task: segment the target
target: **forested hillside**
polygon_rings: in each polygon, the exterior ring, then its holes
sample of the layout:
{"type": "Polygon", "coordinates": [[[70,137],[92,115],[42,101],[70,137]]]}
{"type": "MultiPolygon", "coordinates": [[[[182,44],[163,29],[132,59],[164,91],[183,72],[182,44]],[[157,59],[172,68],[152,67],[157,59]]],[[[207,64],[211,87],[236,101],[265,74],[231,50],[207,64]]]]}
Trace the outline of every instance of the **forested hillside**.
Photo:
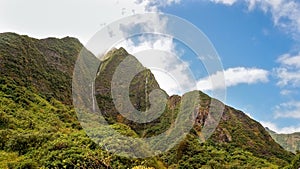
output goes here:
{"type": "MultiPolygon", "coordinates": [[[[50,38],[40,40],[12,33],[1,33],[0,38],[0,168],[110,168],[114,169],[133,168],[137,169],[148,168],[261,168],[299,168],[299,157],[285,150],[273,140],[267,131],[257,122],[251,119],[242,112],[226,106],[219,125],[210,139],[203,143],[199,143],[199,134],[208,113],[207,109],[211,100],[209,96],[199,91],[201,108],[197,113],[197,117],[194,127],[181,142],[169,151],[155,157],[140,159],[122,157],[107,152],[89,138],[81,127],[72,103],[72,77],[75,62],[83,46],[77,39],[68,37],[60,39],[50,38]]],[[[99,109],[105,111],[104,115],[110,126],[124,135],[134,137],[148,137],[159,134],[171,126],[180,107],[181,96],[168,96],[167,107],[163,114],[157,119],[144,125],[137,124],[123,118],[116,110],[111,99],[110,84],[111,76],[118,64],[126,57],[133,57],[122,48],[113,50],[107,54],[106,60],[102,60],[98,78],[95,83],[95,90],[99,109]]],[[[150,70],[146,70],[135,77],[130,86],[130,99],[136,109],[145,110],[149,105],[145,104],[146,95],[144,86],[145,78],[149,79],[149,91],[159,88],[159,86],[150,70]]],[[[100,61],[89,53],[90,61],[100,61]]],[[[135,61],[136,66],[142,66],[136,59],[135,61]]]]}

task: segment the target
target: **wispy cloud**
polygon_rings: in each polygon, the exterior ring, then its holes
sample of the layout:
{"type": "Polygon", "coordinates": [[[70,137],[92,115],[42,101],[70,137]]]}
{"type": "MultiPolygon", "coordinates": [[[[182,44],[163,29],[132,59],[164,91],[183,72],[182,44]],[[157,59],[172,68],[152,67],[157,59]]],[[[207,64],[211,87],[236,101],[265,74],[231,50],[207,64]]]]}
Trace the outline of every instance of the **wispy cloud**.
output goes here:
{"type": "Polygon", "coordinates": [[[300,119],[300,101],[292,101],[284,103],[283,103],[275,107],[275,110],[274,115],[275,113],[275,118],[295,118],[300,119]]]}
{"type": "Polygon", "coordinates": [[[88,3],[85,1],[63,0],[65,1],[57,0],[48,1],[30,0],[23,1],[15,0],[1,0],[0,11],[0,32],[10,32],[12,31],[20,34],[24,34],[38,38],[45,38],[51,36],[58,37],[73,36],[79,38],[84,44],[100,29],[118,19],[135,14],[153,11],[158,12],[160,7],[164,7],[170,5],[181,2],[178,0],[90,0],[88,3]]]}
{"type": "Polygon", "coordinates": [[[177,4],[181,2],[181,0],[136,0],[135,3],[141,5],[145,7],[145,11],[150,12],[155,12],[159,11],[158,8],[163,7],[169,6],[173,4],[177,4]]]}
{"type": "Polygon", "coordinates": [[[277,26],[288,33],[292,34],[292,35],[295,39],[299,37],[300,29],[300,5],[299,1],[293,0],[271,0],[267,1],[263,0],[256,0],[256,4],[262,8],[265,12],[268,12],[272,14],[272,17],[275,25],[277,26]]]}
{"type": "Polygon", "coordinates": [[[227,5],[232,5],[236,2],[238,1],[236,0],[209,0],[215,3],[219,3],[227,5]]]}
{"type": "Polygon", "coordinates": [[[278,85],[281,87],[291,86],[292,87],[300,87],[300,54],[293,56],[289,54],[284,54],[277,59],[277,62],[280,63],[280,67],[279,68],[275,68],[275,73],[278,79],[277,85],[278,85]]]}
{"type": "MultiPolygon", "coordinates": [[[[278,57],[277,61],[280,65],[280,67],[274,69],[275,71],[276,76],[278,79],[277,85],[281,87],[282,90],[281,90],[280,94],[286,96],[291,96],[291,94],[295,94],[299,91],[297,90],[300,86],[300,55],[295,55],[285,54],[279,57],[278,57]]],[[[275,118],[291,118],[300,119],[300,101],[294,101],[294,99],[291,101],[285,102],[280,104],[275,107],[275,111],[274,112],[275,118]]]]}
{"type": "Polygon", "coordinates": [[[206,91],[208,90],[221,89],[225,87],[228,87],[235,86],[241,84],[246,84],[265,83],[269,81],[268,77],[269,73],[267,70],[255,68],[235,67],[237,68],[230,68],[226,70],[223,72],[218,72],[208,77],[201,79],[197,82],[197,85],[198,89],[206,91]],[[225,86],[222,82],[223,78],[223,74],[225,78],[225,86]],[[215,84],[210,83],[215,81],[215,84]]]}
{"type": "Polygon", "coordinates": [[[188,62],[181,60],[180,57],[183,52],[176,50],[176,45],[174,42],[172,37],[167,37],[156,35],[149,35],[147,36],[142,36],[137,40],[134,43],[133,40],[129,39],[117,45],[117,47],[124,47],[127,51],[135,56],[145,67],[150,68],[161,88],[165,90],[169,95],[178,94],[182,94],[186,92],[191,90],[196,89],[196,83],[191,75],[188,62]]]}
{"type": "Polygon", "coordinates": [[[300,52],[298,55],[292,56],[289,54],[285,54],[281,56],[277,59],[278,62],[282,64],[287,66],[291,66],[297,68],[299,68],[300,70],[300,52]]]}
{"type": "Polygon", "coordinates": [[[275,71],[276,75],[279,79],[279,80],[276,84],[282,87],[286,87],[284,86],[291,85],[293,87],[299,87],[300,85],[300,72],[299,70],[293,71],[286,68],[280,67],[282,68],[276,68],[275,71]]]}
{"type": "Polygon", "coordinates": [[[292,90],[284,89],[285,90],[281,90],[280,93],[281,95],[286,96],[292,94],[294,92],[292,90]]]}
{"type": "Polygon", "coordinates": [[[212,2],[217,3],[221,3],[225,5],[234,5],[235,3],[242,2],[246,3],[250,11],[256,8],[263,10],[266,13],[270,13],[272,16],[272,18],[274,25],[278,27],[284,31],[290,34],[291,34],[294,39],[299,39],[300,33],[300,2],[296,0],[245,0],[241,1],[233,0],[209,0],[212,2]]]}
{"type": "Polygon", "coordinates": [[[275,133],[284,134],[288,134],[298,132],[300,132],[300,126],[290,126],[281,128],[276,125],[275,123],[267,121],[260,121],[260,122],[264,127],[268,127],[271,130],[277,132],[275,133]]]}

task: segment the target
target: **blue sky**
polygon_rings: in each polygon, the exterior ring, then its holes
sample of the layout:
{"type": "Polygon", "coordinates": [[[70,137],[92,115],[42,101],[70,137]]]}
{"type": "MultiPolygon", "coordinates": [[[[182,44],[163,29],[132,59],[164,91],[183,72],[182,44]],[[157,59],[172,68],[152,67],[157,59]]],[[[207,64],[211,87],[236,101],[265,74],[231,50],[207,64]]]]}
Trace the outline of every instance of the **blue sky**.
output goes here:
{"type": "MultiPolygon", "coordinates": [[[[268,74],[262,75],[268,80],[263,80],[257,79],[252,85],[247,82],[241,82],[228,87],[227,90],[227,98],[226,103],[244,111],[252,117],[265,125],[279,132],[291,132],[300,130],[299,118],[300,114],[299,104],[300,96],[298,92],[299,86],[299,66],[300,58],[298,54],[298,42],[296,38],[299,31],[277,25],[274,21],[273,11],[264,11],[259,4],[251,10],[248,3],[234,3],[230,5],[220,2],[219,3],[199,1],[186,1],[160,9],[164,12],[179,16],[193,23],[207,35],[214,45],[222,61],[225,72],[230,69],[236,68],[255,69],[265,70],[268,74]],[[284,63],[283,55],[287,55],[285,59],[289,59],[295,62],[288,65],[284,63]],[[281,77],[278,70],[290,70],[285,76],[281,77]],[[296,75],[285,84],[279,84],[287,80],[289,75],[294,74],[296,75]]],[[[236,76],[241,72],[237,72],[229,75],[236,76]]],[[[247,79],[250,76],[245,76],[241,78],[247,79]]],[[[300,9],[299,3],[296,9],[300,9]]]]}
{"type": "MultiPolygon", "coordinates": [[[[123,17],[138,13],[151,12],[162,12],[178,16],[187,20],[199,28],[211,41],[218,53],[223,65],[227,90],[226,104],[242,110],[256,120],[276,131],[283,133],[300,131],[300,95],[299,91],[300,85],[300,2],[296,0],[179,0],[120,0],[110,1],[92,0],[88,1],[55,0],[51,1],[31,0],[26,1],[10,0],[0,0],[0,32],[15,32],[38,38],[43,38],[51,36],[57,37],[72,36],[76,37],[85,44],[96,32],[110,23],[123,17]]],[[[157,40],[136,45],[128,42],[126,43],[128,50],[138,52],[146,46],[151,47],[159,46],[183,57],[192,58],[193,54],[188,51],[182,52],[178,47],[174,47],[175,42],[169,39],[157,40]]],[[[193,65],[190,63],[184,64],[177,60],[173,63],[180,65],[173,73],[184,71],[187,65],[193,65]]],[[[196,78],[197,82],[206,82],[208,78],[206,74],[199,73],[199,77],[196,78]]],[[[203,87],[208,93],[210,89],[203,87]]],[[[164,77],[161,81],[163,84],[164,77]]],[[[167,84],[172,87],[177,87],[167,84]]]]}

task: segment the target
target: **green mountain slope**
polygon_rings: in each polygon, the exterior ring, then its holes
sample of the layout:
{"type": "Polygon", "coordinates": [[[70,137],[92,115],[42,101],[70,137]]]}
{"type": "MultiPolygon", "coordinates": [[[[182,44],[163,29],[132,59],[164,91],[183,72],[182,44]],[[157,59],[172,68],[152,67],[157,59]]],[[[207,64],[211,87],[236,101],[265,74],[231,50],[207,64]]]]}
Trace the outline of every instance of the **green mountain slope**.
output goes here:
{"type": "MultiPolygon", "coordinates": [[[[77,39],[67,37],[62,39],[49,38],[40,40],[11,33],[1,33],[0,38],[0,163],[0,168],[130,168],[148,167],[159,168],[281,168],[289,164],[295,156],[281,148],[270,136],[259,123],[254,121],[241,112],[229,107],[225,109],[221,122],[212,137],[206,143],[199,143],[199,134],[207,113],[207,107],[212,98],[200,92],[202,109],[198,112],[198,116],[195,126],[182,142],[169,151],[156,157],[143,159],[131,159],[114,155],[103,150],[87,136],[77,120],[76,114],[72,106],[71,85],[74,65],[78,54],[83,47],[77,39]]],[[[167,107],[162,115],[155,121],[141,125],[128,120],[122,117],[113,106],[110,97],[110,80],[113,70],[128,54],[124,49],[112,50],[102,62],[96,82],[96,95],[99,108],[106,111],[105,117],[112,127],[125,135],[136,137],[147,137],[159,134],[169,128],[174,123],[180,104],[181,96],[168,96],[167,107]]],[[[150,71],[147,69],[133,78],[130,84],[130,99],[134,107],[142,111],[150,107],[146,102],[145,81],[149,83],[147,90],[159,89],[159,85],[150,71]]],[[[89,53],[89,62],[100,62],[89,53]]],[[[136,66],[143,67],[134,57],[130,56],[136,66]]],[[[297,166],[297,160],[293,160],[293,166],[297,166]]]]}
{"type": "MultiPolygon", "coordinates": [[[[292,154],[287,152],[275,142],[269,134],[265,131],[264,127],[257,122],[251,119],[242,112],[230,107],[226,106],[219,125],[209,141],[229,147],[238,147],[253,154],[258,157],[273,161],[279,164],[283,164],[291,158],[292,154]]],[[[163,132],[171,126],[175,119],[180,105],[181,96],[175,96],[169,97],[168,105],[161,117],[154,121],[146,124],[139,125],[130,123],[122,118],[117,118],[120,116],[114,106],[113,100],[110,93],[111,89],[110,82],[117,66],[127,57],[133,57],[124,50],[122,49],[112,51],[102,65],[109,65],[112,67],[104,66],[100,67],[100,75],[96,82],[96,88],[99,92],[97,94],[98,102],[104,102],[103,105],[110,105],[106,107],[99,106],[102,111],[109,112],[110,118],[107,119],[114,119],[112,123],[117,122],[124,123],[128,125],[142,137],[155,135],[163,132]],[[109,91],[106,93],[101,91],[109,91]]],[[[147,75],[150,80],[149,91],[150,91],[159,87],[152,74],[143,71],[143,76],[139,75],[131,81],[131,86],[134,90],[130,92],[131,100],[134,105],[141,105],[143,106],[137,107],[144,111],[146,107],[138,103],[146,103],[145,96],[145,80],[147,75]],[[139,99],[136,98],[137,94],[139,99]]],[[[200,92],[200,98],[199,102],[201,106],[198,112],[197,122],[192,132],[197,133],[201,133],[201,129],[204,125],[200,121],[205,121],[208,113],[211,100],[210,97],[200,92]]],[[[139,62],[133,62],[134,65],[141,66],[139,62]]]]}
{"type": "Polygon", "coordinates": [[[278,143],[284,148],[289,151],[296,153],[296,151],[300,151],[300,133],[284,134],[279,134],[273,131],[268,128],[265,129],[270,133],[270,134],[274,140],[278,143]]]}
{"type": "Polygon", "coordinates": [[[40,40],[28,37],[29,36],[22,36],[12,33],[2,33],[0,36],[0,76],[9,77],[26,87],[33,87],[37,89],[37,92],[48,98],[54,98],[68,105],[72,105],[71,94],[71,89],[70,89],[74,65],[78,54],[82,48],[82,44],[77,39],[68,37],[61,39],[49,38],[40,40]]]}
{"type": "MultiPolygon", "coordinates": [[[[143,160],[129,159],[112,155],[100,149],[85,133],[82,129],[77,119],[76,114],[72,106],[71,89],[73,69],[78,54],[82,47],[79,41],[73,38],[66,38],[60,39],[50,38],[39,40],[25,36],[21,36],[13,33],[4,33],[0,35],[0,71],[1,69],[0,85],[0,168],[38,168],[42,167],[51,168],[130,168],[138,165],[142,163],[146,165],[156,166],[156,159],[143,160]]],[[[111,126],[121,132],[130,135],[133,133],[130,129],[122,124],[115,124],[111,126]]],[[[97,60],[94,56],[91,61],[97,60]]]]}

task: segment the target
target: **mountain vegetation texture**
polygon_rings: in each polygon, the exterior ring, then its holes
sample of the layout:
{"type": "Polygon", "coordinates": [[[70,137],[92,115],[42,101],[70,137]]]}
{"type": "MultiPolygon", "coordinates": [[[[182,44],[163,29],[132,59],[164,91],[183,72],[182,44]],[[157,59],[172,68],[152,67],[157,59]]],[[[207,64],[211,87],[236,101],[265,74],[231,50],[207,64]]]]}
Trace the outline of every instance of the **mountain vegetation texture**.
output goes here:
{"type": "Polygon", "coordinates": [[[298,151],[300,151],[300,133],[284,134],[279,134],[273,131],[268,128],[265,129],[270,133],[270,134],[274,140],[287,150],[292,152],[295,153],[298,151]]]}
{"type": "MultiPolygon", "coordinates": [[[[212,98],[199,91],[200,97],[199,103],[201,107],[197,110],[195,125],[183,140],[169,151],[157,156],[143,159],[118,156],[105,150],[89,138],[79,122],[72,100],[72,81],[74,66],[80,51],[83,49],[83,45],[75,38],[67,37],[61,39],[49,38],[41,40],[13,33],[0,33],[0,168],[6,169],[63,168],[82,168],[125,169],[129,168],[138,169],[158,169],[239,168],[285,168],[298,169],[300,165],[300,154],[291,153],[275,142],[269,133],[257,122],[247,116],[242,112],[226,105],[221,120],[212,136],[204,142],[200,142],[201,130],[205,121],[212,98]]],[[[180,108],[181,96],[168,96],[166,109],[160,117],[153,121],[143,124],[135,123],[121,116],[115,107],[111,97],[111,82],[113,73],[118,65],[127,57],[131,58],[135,66],[142,67],[135,57],[127,53],[124,48],[112,50],[100,61],[89,52],[90,62],[101,62],[98,75],[95,81],[95,93],[99,108],[109,125],[123,135],[142,138],[154,136],[167,130],[174,122],[180,108]]],[[[154,76],[149,69],[145,69],[131,80],[129,91],[130,100],[136,109],[144,111],[150,107],[147,96],[152,90],[160,88],[154,76]],[[148,94],[145,90],[146,79],[148,84],[148,94]]]]}

